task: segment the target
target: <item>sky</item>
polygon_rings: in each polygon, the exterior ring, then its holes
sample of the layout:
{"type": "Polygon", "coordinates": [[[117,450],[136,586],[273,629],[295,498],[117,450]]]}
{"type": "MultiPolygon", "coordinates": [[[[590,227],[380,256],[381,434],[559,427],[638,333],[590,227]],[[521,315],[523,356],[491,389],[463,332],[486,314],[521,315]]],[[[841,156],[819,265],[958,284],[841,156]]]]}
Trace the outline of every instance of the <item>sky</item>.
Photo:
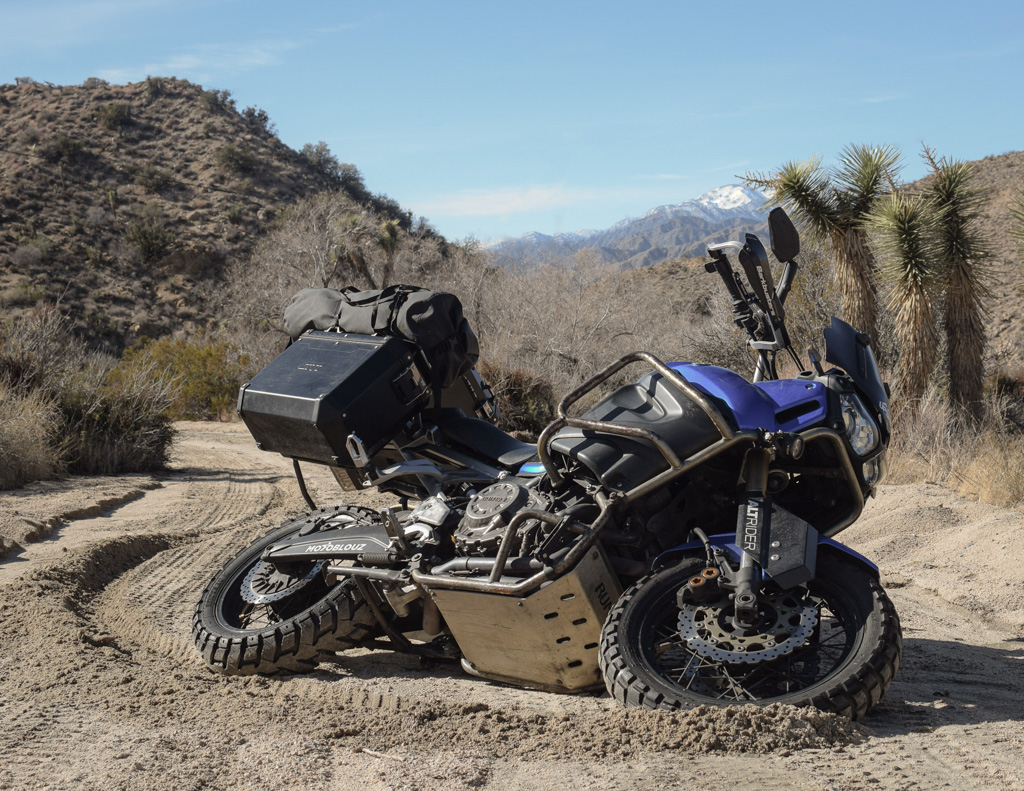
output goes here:
{"type": "Polygon", "coordinates": [[[807,2],[692,2],[685,0],[634,2],[410,2],[265,2],[261,0],[0,0],[0,84],[22,76],[57,84],[79,84],[90,76],[121,84],[170,75],[231,93],[239,109],[254,105],[267,111],[282,141],[295,149],[324,140],[338,160],[358,166],[370,191],[388,195],[451,239],[496,240],[529,232],[554,233],[603,228],[661,205],[680,203],[746,174],[817,156],[827,165],[850,143],[895,145],[904,153],[904,179],[913,180],[926,173],[919,155],[923,143],[950,157],[971,160],[1024,148],[1024,4],[1020,0],[807,2]]]}

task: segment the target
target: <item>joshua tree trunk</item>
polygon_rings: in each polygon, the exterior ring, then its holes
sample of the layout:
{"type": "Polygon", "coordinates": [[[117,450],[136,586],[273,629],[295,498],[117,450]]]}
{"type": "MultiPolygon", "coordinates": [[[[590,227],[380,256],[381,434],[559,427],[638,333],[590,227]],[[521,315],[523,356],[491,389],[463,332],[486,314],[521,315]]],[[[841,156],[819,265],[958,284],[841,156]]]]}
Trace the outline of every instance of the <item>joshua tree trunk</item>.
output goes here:
{"type": "Polygon", "coordinates": [[[950,400],[974,419],[979,419],[982,413],[983,379],[983,353],[986,337],[980,296],[977,292],[977,277],[972,274],[970,263],[958,257],[952,261],[945,297],[945,331],[949,362],[950,388],[950,400]]]}
{"type": "Polygon", "coordinates": [[[896,323],[901,356],[897,372],[896,385],[898,407],[916,410],[916,406],[927,388],[935,365],[938,336],[927,293],[921,283],[908,283],[905,291],[897,295],[895,291],[891,306],[897,308],[896,323]]]}
{"type": "Polygon", "coordinates": [[[373,290],[377,287],[367,265],[365,258],[360,250],[352,248],[347,251],[347,258],[352,267],[356,270],[363,279],[368,289],[373,290]]]}
{"type": "Polygon", "coordinates": [[[875,262],[862,229],[848,228],[833,233],[831,241],[836,258],[836,280],[841,293],[844,319],[857,329],[868,334],[876,348],[877,290],[874,273],[875,262]]]}

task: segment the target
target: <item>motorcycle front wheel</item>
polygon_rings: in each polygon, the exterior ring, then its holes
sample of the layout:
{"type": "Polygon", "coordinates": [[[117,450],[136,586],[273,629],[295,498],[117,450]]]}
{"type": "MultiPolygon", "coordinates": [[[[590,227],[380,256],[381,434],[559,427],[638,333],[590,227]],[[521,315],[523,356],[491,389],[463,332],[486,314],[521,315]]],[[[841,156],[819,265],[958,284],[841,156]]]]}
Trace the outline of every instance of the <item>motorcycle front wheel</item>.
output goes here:
{"type": "Polygon", "coordinates": [[[791,591],[765,589],[759,600],[761,624],[745,631],[735,625],[728,595],[678,607],[677,591],[706,566],[704,559],[693,559],[643,578],[625,592],[609,614],[602,633],[599,661],[609,693],[623,705],[672,710],[702,704],[714,706],[779,703],[815,707],[857,720],[865,715],[888,690],[901,658],[902,636],[896,611],[874,576],[858,562],[838,552],[819,553],[816,578],[791,591]]]}
{"type": "Polygon", "coordinates": [[[272,674],[281,670],[300,672],[312,670],[325,655],[352,648],[375,634],[375,620],[351,577],[329,584],[321,562],[307,561],[273,565],[260,559],[266,547],[295,535],[314,518],[328,516],[335,524],[340,519],[355,522],[374,518],[376,514],[366,509],[341,506],[290,521],[251,544],[217,573],[203,592],[193,614],[192,629],[194,641],[208,667],[224,675],[272,674]]]}

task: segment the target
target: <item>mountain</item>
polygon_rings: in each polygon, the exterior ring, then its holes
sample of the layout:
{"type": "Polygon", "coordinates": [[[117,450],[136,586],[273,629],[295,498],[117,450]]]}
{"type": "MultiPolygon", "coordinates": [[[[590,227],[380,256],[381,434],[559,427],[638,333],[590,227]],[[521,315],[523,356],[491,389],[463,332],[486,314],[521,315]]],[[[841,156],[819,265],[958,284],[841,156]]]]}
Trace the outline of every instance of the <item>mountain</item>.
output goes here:
{"type": "Polygon", "coordinates": [[[412,217],[388,197],[370,195],[353,165],[341,165],[322,144],[297,152],[278,140],[264,111],[252,107],[239,112],[227,91],[213,91],[175,78],[148,78],[145,82],[114,86],[92,78],[80,86],[60,86],[23,81],[0,88],[0,315],[15,316],[41,302],[59,302],[78,332],[96,346],[116,352],[139,338],[204,327],[220,319],[218,297],[229,265],[247,260],[257,242],[290,204],[319,191],[332,190],[351,202],[352,213],[398,221],[403,228],[411,227],[412,217]]]}
{"type": "Polygon", "coordinates": [[[581,250],[592,250],[602,262],[620,265],[624,269],[650,266],[665,260],[705,255],[707,244],[741,237],[746,232],[766,234],[767,211],[762,208],[766,197],[758,191],[742,185],[729,185],[716,188],[692,200],[651,209],[641,217],[625,219],[604,230],[590,230],[552,235],[529,233],[517,239],[502,241],[490,249],[497,262],[503,264],[564,259],[581,250]]]}

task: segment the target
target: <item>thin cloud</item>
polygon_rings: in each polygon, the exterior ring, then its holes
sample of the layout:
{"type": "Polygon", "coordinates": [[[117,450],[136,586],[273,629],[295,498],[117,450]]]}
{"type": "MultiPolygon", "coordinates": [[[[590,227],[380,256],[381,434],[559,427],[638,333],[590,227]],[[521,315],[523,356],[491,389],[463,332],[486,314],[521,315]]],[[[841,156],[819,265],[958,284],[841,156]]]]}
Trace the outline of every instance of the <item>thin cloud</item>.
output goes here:
{"type": "Polygon", "coordinates": [[[636,178],[643,180],[656,181],[679,181],[690,180],[694,178],[694,176],[686,174],[662,173],[657,174],[651,174],[641,175],[636,178]]]}
{"type": "Polygon", "coordinates": [[[1004,43],[1000,44],[993,44],[983,48],[953,52],[946,56],[950,59],[957,60],[993,60],[1018,55],[1021,51],[1021,45],[1017,43],[1004,43]]]}
{"type": "Polygon", "coordinates": [[[901,100],[906,98],[904,94],[892,93],[893,94],[888,94],[876,96],[864,97],[859,101],[863,104],[873,104],[886,103],[901,100]]]}
{"type": "Polygon", "coordinates": [[[29,44],[32,49],[66,47],[92,42],[106,35],[112,26],[120,25],[142,14],[158,9],[180,9],[181,3],[170,0],[73,0],[68,2],[59,2],[7,4],[3,11],[3,23],[0,27],[0,43],[15,51],[29,44]]]}
{"type": "Polygon", "coordinates": [[[283,54],[300,46],[298,42],[286,40],[274,41],[257,41],[245,43],[228,43],[196,46],[187,51],[173,55],[160,61],[148,63],[143,66],[101,70],[99,76],[113,82],[124,82],[141,80],[147,75],[172,75],[202,82],[280,63],[283,54]]]}
{"type": "Polygon", "coordinates": [[[595,200],[605,197],[606,191],[571,188],[561,185],[501,188],[488,190],[476,189],[445,196],[415,204],[414,209],[422,215],[453,217],[484,216],[499,216],[568,207],[582,201],[595,200]]]}
{"type": "Polygon", "coordinates": [[[726,171],[731,171],[748,165],[750,160],[740,160],[728,164],[707,169],[702,172],[707,173],[712,173],[726,171]]]}

